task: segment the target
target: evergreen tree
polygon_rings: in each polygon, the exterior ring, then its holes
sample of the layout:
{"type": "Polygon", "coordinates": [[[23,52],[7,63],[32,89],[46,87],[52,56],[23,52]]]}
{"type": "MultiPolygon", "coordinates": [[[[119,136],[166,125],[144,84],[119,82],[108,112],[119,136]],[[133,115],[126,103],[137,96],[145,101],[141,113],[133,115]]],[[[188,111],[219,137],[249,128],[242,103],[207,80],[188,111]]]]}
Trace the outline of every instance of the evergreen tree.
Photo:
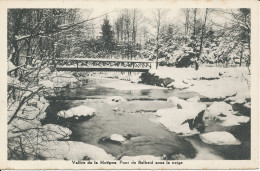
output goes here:
{"type": "Polygon", "coordinates": [[[102,29],[102,38],[104,49],[108,51],[109,52],[111,52],[112,51],[114,47],[113,34],[112,27],[109,22],[109,19],[106,17],[103,22],[101,29],[102,29]]]}

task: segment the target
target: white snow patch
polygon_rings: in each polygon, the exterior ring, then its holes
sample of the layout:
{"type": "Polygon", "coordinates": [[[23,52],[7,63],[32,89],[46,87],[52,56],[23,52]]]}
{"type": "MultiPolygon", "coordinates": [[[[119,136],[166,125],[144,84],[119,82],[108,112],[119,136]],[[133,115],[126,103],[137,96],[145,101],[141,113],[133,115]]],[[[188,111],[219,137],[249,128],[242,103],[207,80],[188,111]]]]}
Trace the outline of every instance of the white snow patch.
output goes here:
{"type": "Polygon", "coordinates": [[[189,102],[199,102],[200,101],[200,97],[198,96],[193,97],[186,100],[189,102]]]}
{"type": "Polygon", "coordinates": [[[51,70],[49,68],[46,68],[42,69],[39,73],[39,77],[43,77],[48,76],[51,74],[51,70]]]}
{"type": "Polygon", "coordinates": [[[220,125],[228,127],[228,126],[232,126],[239,125],[242,123],[247,123],[250,119],[250,118],[246,116],[242,116],[230,115],[231,116],[227,116],[224,121],[220,123],[220,125]]]}
{"type": "Polygon", "coordinates": [[[15,69],[18,68],[14,65],[13,64],[11,61],[8,61],[8,71],[10,71],[15,69]]]}
{"type": "Polygon", "coordinates": [[[247,123],[250,119],[249,117],[245,116],[239,116],[235,115],[235,113],[232,108],[232,106],[224,102],[215,102],[210,106],[208,107],[204,114],[203,119],[204,123],[206,123],[208,119],[209,120],[210,120],[218,122],[220,121],[219,125],[224,126],[232,126],[239,125],[242,123],[247,123]]]}
{"type": "Polygon", "coordinates": [[[223,145],[239,145],[242,143],[234,137],[231,133],[227,132],[223,132],[225,131],[221,132],[212,132],[201,134],[200,135],[200,139],[201,137],[202,141],[208,144],[223,145]]]}
{"type": "Polygon", "coordinates": [[[39,83],[40,86],[45,86],[43,87],[53,89],[54,87],[54,83],[52,81],[48,80],[41,80],[39,83]]]}
{"type": "Polygon", "coordinates": [[[50,142],[46,143],[47,149],[40,154],[42,156],[50,160],[56,159],[81,160],[85,157],[87,157],[93,160],[113,160],[115,159],[112,155],[108,154],[101,148],[88,144],[82,142],[66,141],[52,141],[54,142],[50,142]]]}
{"type": "Polygon", "coordinates": [[[178,134],[181,134],[185,136],[193,135],[198,133],[197,130],[190,130],[188,122],[184,123],[187,119],[191,119],[191,117],[187,112],[187,111],[183,109],[171,108],[168,108],[164,109],[159,109],[156,113],[157,116],[161,116],[161,119],[160,117],[159,122],[163,125],[169,130],[178,134]]]}
{"type": "Polygon", "coordinates": [[[120,142],[124,142],[126,140],[122,135],[116,134],[112,134],[110,138],[111,140],[120,142]]]}
{"type": "Polygon", "coordinates": [[[211,116],[215,116],[216,117],[221,114],[223,114],[227,116],[230,115],[234,114],[234,112],[231,105],[228,104],[224,102],[213,102],[207,109],[209,112],[211,116]]]}
{"type": "Polygon", "coordinates": [[[57,115],[61,117],[68,118],[75,116],[92,116],[96,114],[96,110],[93,108],[91,108],[86,106],[80,105],[82,106],[75,107],[68,110],[63,110],[59,112],[58,113],[57,115]]]}
{"type": "Polygon", "coordinates": [[[179,89],[185,89],[189,87],[190,85],[191,84],[186,84],[180,80],[175,80],[175,81],[170,83],[170,84],[167,85],[168,88],[179,89]]]}
{"type": "Polygon", "coordinates": [[[196,102],[190,102],[177,98],[179,97],[172,96],[167,99],[167,101],[173,104],[175,108],[176,107],[182,109],[184,109],[188,115],[190,117],[187,119],[192,119],[196,117],[198,114],[204,110],[206,110],[206,105],[202,103],[196,102]]]}

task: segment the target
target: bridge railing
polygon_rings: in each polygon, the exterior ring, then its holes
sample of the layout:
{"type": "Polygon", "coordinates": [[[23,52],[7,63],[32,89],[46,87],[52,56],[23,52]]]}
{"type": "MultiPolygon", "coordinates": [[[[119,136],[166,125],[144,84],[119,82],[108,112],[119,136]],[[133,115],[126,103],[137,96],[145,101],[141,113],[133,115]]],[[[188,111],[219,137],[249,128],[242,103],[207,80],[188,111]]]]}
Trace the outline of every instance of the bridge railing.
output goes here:
{"type": "Polygon", "coordinates": [[[89,68],[93,69],[97,68],[105,68],[110,69],[108,68],[119,69],[133,69],[131,70],[140,69],[145,69],[147,70],[151,68],[152,61],[140,60],[131,60],[111,59],[104,59],[78,58],[71,58],[73,59],[65,58],[56,58],[55,61],[55,67],[62,68],[75,68],[80,69],[89,68]]]}

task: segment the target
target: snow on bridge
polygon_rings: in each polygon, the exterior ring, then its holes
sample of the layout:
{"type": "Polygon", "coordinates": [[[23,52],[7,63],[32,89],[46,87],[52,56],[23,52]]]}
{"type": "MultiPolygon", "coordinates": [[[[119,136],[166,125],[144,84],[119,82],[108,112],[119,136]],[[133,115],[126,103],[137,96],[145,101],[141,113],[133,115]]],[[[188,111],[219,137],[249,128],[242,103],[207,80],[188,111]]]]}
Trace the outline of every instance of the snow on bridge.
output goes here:
{"type": "Polygon", "coordinates": [[[152,61],[144,60],[130,60],[110,59],[104,59],[84,58],[56,58],[55,61],[55,66],[58,72],[59,71],[106,71],[133,72],[147,72],[150,68],[151,70],[152,61]]]}

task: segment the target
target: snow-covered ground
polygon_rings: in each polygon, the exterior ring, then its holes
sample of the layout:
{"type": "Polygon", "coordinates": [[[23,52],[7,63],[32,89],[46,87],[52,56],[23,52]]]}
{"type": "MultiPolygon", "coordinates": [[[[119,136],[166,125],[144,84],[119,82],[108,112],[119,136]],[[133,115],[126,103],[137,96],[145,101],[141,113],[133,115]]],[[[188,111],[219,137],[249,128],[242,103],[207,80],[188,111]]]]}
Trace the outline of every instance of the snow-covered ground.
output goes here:
{"type": "Polygon", "coordinates": [[[153,68],[148,72],[162,79],[170,78],[174,80],[173,82],[168,85],[168,87],[178,88],[182,89],[186,89],[190,91],[197,92],[202,95],[206,97],[211,99],[218,98],[218,99],[233,96],[230,100],[236,103],[244,103],[246,98],[250,98],[250,94],[251,78],[249,74],[249,71],[247,67],[226,68],[210,67],[202,67],[196,71],[192,68],[186,68],[164,67],[159,67],[157,70],[153,68]]]}

